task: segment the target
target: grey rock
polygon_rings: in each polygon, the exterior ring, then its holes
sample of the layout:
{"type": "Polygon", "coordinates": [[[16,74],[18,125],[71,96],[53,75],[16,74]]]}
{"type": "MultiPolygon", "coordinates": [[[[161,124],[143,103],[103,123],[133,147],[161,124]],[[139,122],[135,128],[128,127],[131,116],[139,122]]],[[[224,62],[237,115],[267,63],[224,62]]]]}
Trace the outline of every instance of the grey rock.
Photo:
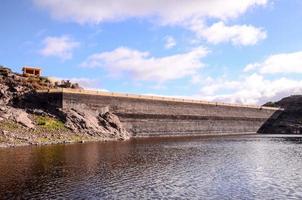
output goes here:
{"type": "Polygon", "coordinates": [[[97,111],[93,111],[82,105],[63,111],[66,117],[66,121],[65,126],[70,129],[76,132],[80,132],[85,133],[92,136],[100,136],[121,139],[129,139],[130,135],[122,126],[121,122],[117,116],[109,112],[102,114],[97,111]]]}
{"type": "Polygon", "coordinates": [[[34,109],[29,111],[33,114],[44,116],[47,116],[48,114],[44,111],[40,109],[34,109]]]}
{"type": "MultiPolygon", "coordinates": [[[[66,127],[73,131],[75,133],[79,133],[84,136],[92,136],[92,138],[101,139],[107,139],[111,138],[124,140],[129,138],[130,134],[123,128],[122,124],[117,116],[109,112],[109,108],[107,107],[98,111],[93,111],[88,109],[84,106],[81,106],[65,110],[59,110],[54,106],[47,104],[39,98],[35,90],[40,89],[66,88],[75,88],[80,89],[81,87],[68,81],[64,81],[59,84],[52,83],[51,81],[44,77],[32,79],[13,72],[10,69],[0,66],[0,120],[10,120],[20,124],[25,127],[23,128],[19,127],[21,132],[9,132],[8,139],[12,139],[11,144],[16,137],[28,143],[35,138],[35,134],[28,134],[28,137],[23,138],[22,134],[31,132],[27,129],[34,129],[35,127],[30,114],[53,117],[64,122],[66,127]]],[[[48,139],[51,140],[58,137],[60,141],[64,140],[67,142],[69,136],[62,133],[62,138],[58,130],[55,135],[48,139]]]]}
{"type": "Polygon", "coordinates": [[[12,114],[11,118],[18,123],[28,128],[34,129],[35,127],[32,121],[29,117],[27,113],[24,110],[12,108],[10,110],[11,116],[12,114]]]}
{"type": "Polygon", "coordinates": [[[264,105],[265,106],[271,106],[280,107],[284,109],[284,110],[276,114],[265,122],[258,132],[260,133],[281,134],[302,134],[302,95],[294,95],[284,98],[279,101],[275,102],[269,102],[264,105]]]}

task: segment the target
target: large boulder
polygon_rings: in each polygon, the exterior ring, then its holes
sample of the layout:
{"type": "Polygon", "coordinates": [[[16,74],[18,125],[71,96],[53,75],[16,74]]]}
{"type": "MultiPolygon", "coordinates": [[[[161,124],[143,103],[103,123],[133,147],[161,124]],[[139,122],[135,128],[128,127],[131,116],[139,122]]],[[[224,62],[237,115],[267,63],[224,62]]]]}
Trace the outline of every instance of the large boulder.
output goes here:
{"type": "Polygon", "coordinates": [[[28,128],[34,129],[35,127],[35,126],[32,121],[29,117],[29,116],[24,110],[18,109],[13,109],[13,111],[11,111],[13,119],[13,120],[22,125],[28,128]]]}
{"type": "Polygon", "coordinates": [[[0,116],[1,120],[0,121],[5,120],[3,119],[11,120],[22,125],[22,126],[32,129],[36,128],[33,122],[30,118],[28,113],[25,110],[11,107],[12,106],[0,106],[0,116]]]}
{"type": "Polygon", "coordinates": [[[89,109],[84,105],[80,105],[73,108],[63,110],[65,117],[65,126],[75,132],[80,132],[88,134],[92,136],[100,136],[106,138],[114,138],[124,140],[129,139],[130,135],[122,126],[121,122],[117,116],[109,112],[102,113],[98,111],[94,111],[89,109]]]}

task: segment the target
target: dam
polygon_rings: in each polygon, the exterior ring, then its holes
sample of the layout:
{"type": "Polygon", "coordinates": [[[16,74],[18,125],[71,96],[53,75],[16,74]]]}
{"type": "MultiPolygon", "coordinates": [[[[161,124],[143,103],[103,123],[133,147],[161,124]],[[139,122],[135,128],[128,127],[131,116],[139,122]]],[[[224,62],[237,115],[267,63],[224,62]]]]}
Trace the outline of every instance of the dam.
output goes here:
{"type": "Polygon", "coordinates": [[[85,90],[65,89],[38,90],[39,97],[41,96],[50,104],[58,108],[64,109],[68,109],[75,106],[84,105],[93,110],[97,110],[102,112],[109,111],[117,115],[125,129],[131,133],[133,137],[170,136],[190,136],[213,135],[246,134],[256,134],[267,121],[276,119],[283,109],[270,107],[243,105],[222,103],[185,99],[165,97],[141,95],[125,94],[106,92],[85,90]]]}

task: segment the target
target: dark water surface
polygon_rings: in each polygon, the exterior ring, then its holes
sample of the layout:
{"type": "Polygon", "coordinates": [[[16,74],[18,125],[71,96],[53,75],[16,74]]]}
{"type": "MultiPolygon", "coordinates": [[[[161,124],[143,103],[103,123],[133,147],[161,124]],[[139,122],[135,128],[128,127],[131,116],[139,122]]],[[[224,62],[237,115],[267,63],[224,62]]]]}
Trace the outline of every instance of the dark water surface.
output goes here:
{"type": "Polygon", "coordinates": [[[67,145],[59,145],[36,147],[25,147],[5,149],[0,149],[0,199],[51,199],[55,198],[68,199],[302,199],[302,137],[270,136],[233,136],[227,137],[191,138],[181,139],[150,139],[134,140],[126,142],[91,143],[67,145]]]}

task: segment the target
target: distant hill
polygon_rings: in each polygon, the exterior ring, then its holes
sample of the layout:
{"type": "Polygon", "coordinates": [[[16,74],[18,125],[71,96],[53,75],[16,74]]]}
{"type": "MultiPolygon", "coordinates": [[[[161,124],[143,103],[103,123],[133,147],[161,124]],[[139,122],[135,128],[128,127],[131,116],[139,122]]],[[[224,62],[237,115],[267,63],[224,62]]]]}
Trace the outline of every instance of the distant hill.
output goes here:
{"type": "Polygon", "coordinates": [[[284,98],[279,101],[275,102],[269,102],[263,105],[265,106],[280,107],[284,109],[284,112],[278,113],[279,115],[276,120],[268,120],[259,131],[261,133],[285,134],[302,134],[302,95],[294,95],[284,98]]]}

